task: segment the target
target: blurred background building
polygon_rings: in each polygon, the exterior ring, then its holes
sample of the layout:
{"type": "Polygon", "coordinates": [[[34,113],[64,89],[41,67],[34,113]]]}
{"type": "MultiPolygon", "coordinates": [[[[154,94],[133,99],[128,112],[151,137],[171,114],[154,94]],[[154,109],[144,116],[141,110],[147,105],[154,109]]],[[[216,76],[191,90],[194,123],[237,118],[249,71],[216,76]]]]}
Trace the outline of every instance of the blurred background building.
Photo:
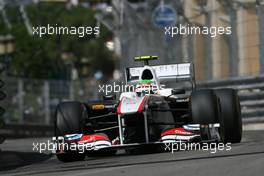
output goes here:
{"type": "Polygon", "coordinates": [[[166,63],[187,61],[191,61],[195,63],[197,80],[225,79],[225,78],[242,76],[257,75],[264,72],[263,57],[263,2],[258,0],[192,0],[178,1],[166,0],[132,1],[113,0],[112,4],[115,8],[116,12],[114,12],[116,21],[109,21],[105,15],[105,19],[101,17],[103,23],[111,29],[119,40],[115,45],[121,45],[121,66],[134,64],[131,58],[136,55],[154,54],[160,56],[161,62],[166,63]],[[214,38],[209,37],[205,35],[189,35],[183,36],[179,35],[172,38],[164,36],[164,28],[157,28],[154,23],[153,15],[157,6],[167,5],[175,9],[175,17],[176,23],[174,26],[181,24],[196,26],[232,27],[232,35],[219,35],[214,38]]]}
{"type": "Polygon", "coordinates": [[[232,36],[218,36],[215,38],[209,40],[209,45],[205,45],[206,39],[201,36],[194,36],[194,47],[195,45],[194,57],[198,74],[198,78],[205,79],[207,74],[211,74],[210,78],[214,79],[225,78],[232,76],[236,76],[257,75],[263,72],[263,55],[261,50],[264,44],[262,40],[260,40],[263,35],[263,31],[261,23],[261,18],[263,18],[263,14],[259,12],[263,8],[259,1],[252,0],[230,1],[221,0],[219,1],[207,1],[199,0],[195,1],[185,1],[186,14],[188,18],[190,18],[192,22],[204,25],[209,25],[207,23],[212,26],[232,26],[232,36]],[[204,11],[200,10],[192,10],[194,9],[198,9],[204,6],[204,11]],[[209,57],[205,56],[209,55],[209,57]]]}

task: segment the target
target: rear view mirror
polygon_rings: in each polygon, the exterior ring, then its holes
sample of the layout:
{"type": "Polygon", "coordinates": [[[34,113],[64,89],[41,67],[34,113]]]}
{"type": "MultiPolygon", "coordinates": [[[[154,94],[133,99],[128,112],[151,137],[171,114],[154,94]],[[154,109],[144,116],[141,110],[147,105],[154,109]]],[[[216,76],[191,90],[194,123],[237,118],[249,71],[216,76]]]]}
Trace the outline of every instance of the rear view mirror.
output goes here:
{"type": "Polygon", "coordinates": [[[0,129],[4,127],[5,125],[4,121],[1,119],[0,120],[0,129]]]}
{"type": "Polygon", "coordinates": [[[116,95],[105,95],[104,97],[103,95],[103,100],[116,100],[116,95]]]}
{"type": "Polygon", "coordinates": [[[172,95],[185,94],[185,90],[183,89],[172,89],[172,92],[171,90],[172,95]]]}
{"type": "Polygon", "coordinates": [[[1,144],[5,141],[5,137],[4,136],[0,136],[0,144],[1,144]]]}
{"type": "MultiPolygon", "coordinates": [[[[0,129],[2,129],[5,125],[4,121],[1,119],[0,120],[0,129]]],[[[5,137],[0,135],[0,144],[1,144],[5,141],[5,137]]]]}

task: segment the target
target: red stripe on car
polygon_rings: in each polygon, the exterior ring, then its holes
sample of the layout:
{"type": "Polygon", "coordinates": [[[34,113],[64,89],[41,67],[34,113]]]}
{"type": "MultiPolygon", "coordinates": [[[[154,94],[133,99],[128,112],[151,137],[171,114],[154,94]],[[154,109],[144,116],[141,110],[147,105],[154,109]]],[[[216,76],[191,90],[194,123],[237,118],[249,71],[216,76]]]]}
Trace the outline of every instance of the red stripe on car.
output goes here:
{"type": "Polygon", "coordinates": [[[118,114],[122,114],[121,111],[122,102],[123,98],[120,100],[120,102],[117,108],[117,112],[118,114]]]}
{"type": "Polygon", "coordinates": [[[78,143],[82,143],[91,142],[103,140],[106,141],[110,141],[108,137],[104,135],[97,134],[93,134],[91,135],[84,135],[78,143]]]}
{"type": "Polygon", "coordinates": [[[168,135],[184,135],[188,136],[189,135],[193,135],[194,133],[187,131],[183,128],[174,128],[169,130],[168,130],[162,133],[161,135],[162,137],[168,135]]]}

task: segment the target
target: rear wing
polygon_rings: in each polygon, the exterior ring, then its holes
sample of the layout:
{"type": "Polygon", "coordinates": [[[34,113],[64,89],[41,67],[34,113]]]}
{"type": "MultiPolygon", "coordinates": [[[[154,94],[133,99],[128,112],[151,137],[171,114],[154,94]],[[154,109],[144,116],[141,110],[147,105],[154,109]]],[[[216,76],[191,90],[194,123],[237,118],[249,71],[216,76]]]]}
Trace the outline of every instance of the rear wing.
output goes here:
{"type": "MultiPolygon", "coordinates": [[[[178,64],[173,64],[163,65],[151,66],[155,71],[156,75],[159,80],[169,80],[176,79],[174,80],[182,79],[189,80],[195,83],[194,68],[193,63],[180,63],[178,64]]],[[[129,67],[131,68],[126,68],[126,81],[127,83],[131,83],[135,82],[139,80],[140,74],[142,70],[145,67],[129,67]]]]}

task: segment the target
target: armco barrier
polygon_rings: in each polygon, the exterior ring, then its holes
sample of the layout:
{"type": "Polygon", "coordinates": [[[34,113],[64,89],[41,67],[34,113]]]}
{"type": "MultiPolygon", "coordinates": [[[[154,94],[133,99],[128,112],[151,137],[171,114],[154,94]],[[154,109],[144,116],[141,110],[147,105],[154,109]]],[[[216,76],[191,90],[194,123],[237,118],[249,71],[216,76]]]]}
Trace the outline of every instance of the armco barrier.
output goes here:
{"type": "Polygon", "coordinates": [[[223,88],[233,88],[238,90],[238,94],[240,98],[242,111],[243,122],[264,122],[264,75],[259,75],[261,76],[255,76],[239,78],[233,78],[226,80],[218,80],[203,82],[199,82],[197,83],[197,87],[198,89],[205,88],[216,88],[214,89],[223,88]]]}
{"type": "Polygon", "coordinates": [[[7,124],[1,129],[0,130],[0,134],[8,138],[34,137],[52,137],[54,134],[54,130],[53,126],[49,125],[30,124],[7,124]]]}
{"type": "MultiPolygon", "coordinates": [[[[240,96],[241,103],[243,122],[249,123],[252,122],[264,122],[264,75],[253,77],[233,78],[226,80],[218,80],[202,82],[197,83],[197,89],[212,88],[216,89],[221,88],[233,88],[238,90],[239,98],[240,96]]],[[[0,134],[1,134],[7,137],[48,137],[53,135],[53,128],[51,125],[29,124],[6,124],[4,128],[0,129],[0,134]]]]}

